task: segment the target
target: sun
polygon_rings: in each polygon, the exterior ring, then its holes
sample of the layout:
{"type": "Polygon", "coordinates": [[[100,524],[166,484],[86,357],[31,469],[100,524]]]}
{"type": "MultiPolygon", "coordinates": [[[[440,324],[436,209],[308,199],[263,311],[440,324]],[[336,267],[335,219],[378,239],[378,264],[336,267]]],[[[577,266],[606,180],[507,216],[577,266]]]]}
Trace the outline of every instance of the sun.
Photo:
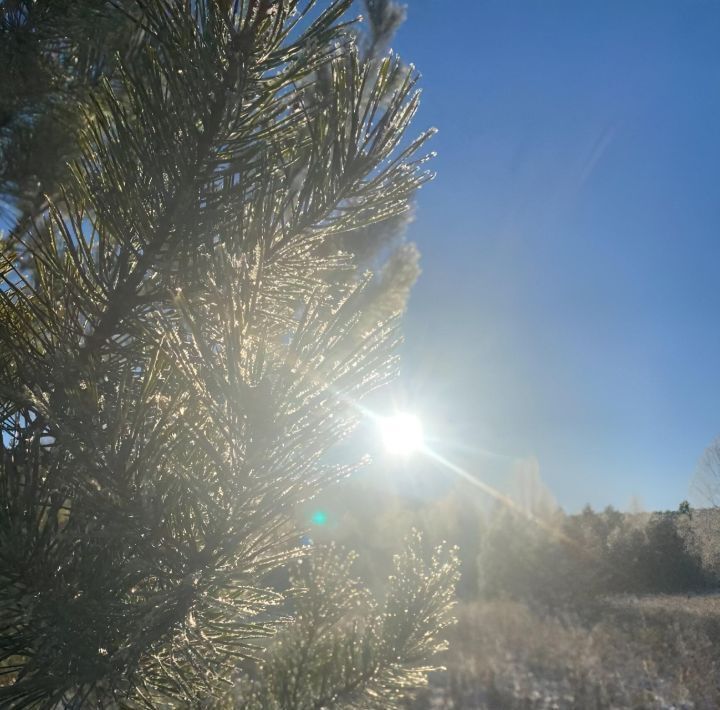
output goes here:
{"type": "Polygon", "coordinates": [[[391,454],[406,456],[423,448],[423,434],[422,423],[417,416],[407,413],[399,413],[392,416],[382,418],[379,422],[379,430],[386,449],[391,454]]]}

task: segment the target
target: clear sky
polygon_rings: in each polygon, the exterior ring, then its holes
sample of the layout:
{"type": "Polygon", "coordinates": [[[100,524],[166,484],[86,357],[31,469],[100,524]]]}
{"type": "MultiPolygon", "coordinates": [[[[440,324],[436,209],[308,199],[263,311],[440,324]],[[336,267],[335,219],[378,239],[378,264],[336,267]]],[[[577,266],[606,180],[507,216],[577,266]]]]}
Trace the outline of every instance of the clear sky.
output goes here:
{"type": "Polygon", "coordinates": [[[422,248],[424,273],[414,293],[406,322],[404,385],[428,419],[431,431],[459,445],[446,450],[479,476],[498,482],[517,458],[536,457],[544,480],[567,511],[585,504],[626,506],[634,494],[648,509],[673,508],[685,497],[698,458],[720,427],[720,3],[713,0],[533,1],[507,0],[409,0],[409,17],[393,45],[404,58],[415,63],[423,74],[424,102],[416,127],[436,125],[437,181],[423,190],[410,236],[422,248]],[[508,457],[487,457],[482,448],[508,457]]]}

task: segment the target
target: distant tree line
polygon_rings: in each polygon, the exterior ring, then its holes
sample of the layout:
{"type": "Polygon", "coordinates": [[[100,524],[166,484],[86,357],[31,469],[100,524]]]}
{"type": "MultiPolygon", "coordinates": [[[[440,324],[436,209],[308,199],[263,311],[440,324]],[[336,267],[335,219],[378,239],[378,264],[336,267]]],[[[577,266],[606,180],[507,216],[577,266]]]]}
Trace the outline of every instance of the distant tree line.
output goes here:
{"type": "Polygon", "coordinates": [[[478,559],[479,590],[482,595],[492,597],[505,596],[524,601],[558,605],[584,601],[600,595],[618,593],[674,593],[704,590],[716,583],[715,574],[703,567],[691,523],[689,508],[685,512],[627,515],[609,507],[598,513],[588,506],[578,515],[568,515],[558,512],[552,519],[544,521],[531,520],[514,512],[503,512],[494,516],[481,543],[478,559]]]}
{"type": "Polygon", "coordinates": [[[538,605],[559,607],[587,602],[607,594],[681,593],[707,590],[718,583],[717,566],[703,562],[706,534],[698,532],[695,517],[703,520],[710,511],[693,511],[685,501],[676,511],[649,513],[623,513],[610,506],[599,512],[588,506],[578,514],[569,515],[559,509],[539,515],[500,505],[490,511],[478,497],[459,487],[442,497],[415,502],[358,486],[351,495],[325,502],[332,525],[314,529],[317,540],[334,539],[354,549],[368,551],[363,557],[373,563],[363,571],[366,577],[382,579],[389,570],[394,543],[414,527],[423,531],[428,545],[446,541],[458,545],[462,571],[458,587],[459,598],[469,601],[480,598],[507,598],[538,605]]]}

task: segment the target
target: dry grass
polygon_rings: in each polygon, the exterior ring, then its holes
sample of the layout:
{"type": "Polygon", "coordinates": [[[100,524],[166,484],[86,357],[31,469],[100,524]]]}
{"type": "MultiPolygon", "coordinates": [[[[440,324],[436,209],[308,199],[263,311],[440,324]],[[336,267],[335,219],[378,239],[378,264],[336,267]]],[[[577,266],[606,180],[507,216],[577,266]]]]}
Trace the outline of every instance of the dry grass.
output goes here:
{"type": "Polygon", "coordinates": [[[437,677],[433,688],[412,707],[447,710],[451,708],[501,710],[524,710],[557,709],[598,710],[608,708],[710,710],[720,706],[720,596],[686,596],[620,597],[580,613],[552,614],[507,601],[479,602],[461,606],[446,662],[448,673],[437,677]]]}
{"type": "Polygon", "coordinates": [[[672,615],[689,615],[701,617],[708,619],[720,619],[720,594],[698,594],[676,595],[657,594],[641,596],[631,595],[620,595],[607,600],[607,604],[612,607],[634,609],[641,613],[666,612],[672,615]]]}

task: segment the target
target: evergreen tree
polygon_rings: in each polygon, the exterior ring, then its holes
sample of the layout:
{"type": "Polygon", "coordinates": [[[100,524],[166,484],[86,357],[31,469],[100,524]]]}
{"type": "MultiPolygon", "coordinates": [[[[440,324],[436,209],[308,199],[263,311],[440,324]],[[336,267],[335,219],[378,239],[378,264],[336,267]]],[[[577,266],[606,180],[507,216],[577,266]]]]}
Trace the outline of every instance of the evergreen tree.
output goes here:
{"type": "Polygon", "coordinates": [[[133,5],[126,0],[110,3],[86,0],[68,3],[63,0],[6,0],[0,3],[0,64],[4,68],[0,78],[0,219],[7,220],[18,214],[22,223],[36,215],[45,205],[45,195],[56,195],[60,183],[66,175],[69,159],[77,156],[75,136],[82,123],[82,116],[76,106],[103,77],[113,77],[118,67],[115,57],[118,52],[129,58],[144,34],[127,16],[133,5]]]}
{"type": "MultiPolygon", "coordinates": [[[[401,299],[384,311],[382,288],[369,299],[370,266],[380,263],[350,245],[405,218],[414,191],[428,179],[419,152],[428,134],[409,141],[405,134],[418,105],[415,72],[394,58],[358,50],[358,37],[345,18],[351,0],[300,9],[297,0],[142,0],[91,4],[102,18],[112,7],[132,41],[112,53],[112,72],[97,71],[77,96],[77,120],[63,138],[51,190],[16,223],[0,274],[0,621],[1,705],[9,708],[246,706],[296,708],[392,706],[422,681],[446,619],[457,568],[452,552],[441,552],[425,567],[416,541],[401,555],[383,607],[371,601],[349,577],[348,563],[328,552],[298,548],[300,534],[293,523],[293,508],[353,468],[331,463],[326,453],[358,420],[358,399],[394,375],[401,299]],[[294,569],[290,589],[278,582],[287,567],[294,569]],[[359,617],[350,607],[355,599],[364,603],[359,617]]],[[[13,115],[42,140],[41,126],[22,107],[13,115]]],[[[73,56],[79,43],[41,49],[54,59],[73,56]]],[[[34,11],[54,3],[12,3],[34,11]]],[[[368,8],[396,9],[395,3],[373,2],[368,8]]]]}
{"type": "MultiPolygon", "coordinates": [[[[123,65],[131,64],[141,48],[156,39],[144,29],[138,15],[142,10],[134,0],[77,0],[69,5],[63,0],[6,0],[0,3],[0,63],[6,69],[0,76],[0,224],[16,221],[17,225],[3,241],[4,252],[22,257],[23,248],[15,233],[26,229],[29,221],[41,218],[48,206],[47,195],[58,202],[58,189],[77,154],[77,134],[83,125],[84,114],[76,108],[104,78],[113,82],[117,97],[121,98],[123,85],[116,80],[123,65]],[[122,66],[117,60],[119,54],[123,60],[122,66]]],[[[339,235],[325,248],[348,251],[363,266],[374,273],[364,292],[364,318],[368,323],[388,317],[403,309],[419,272],[419,255],[415,245],[406,243],[403,236],[411,214],[407,211],[339,235]]],[[[355,36],[362,59],[378,70],[389,42],[405,18],[405,8],[394,0],[364,0],[368,23],[355,36]]],[[[327,64],[321,64],[305,81],[304,104],[325,100],[332,89],[327,64]]]]}
{"type": "Polygon", "coordinates": [[[416,532],[411,538],[405,552],[396,556],[385,599],[378,603],[351,574],[352,556],[338,554],[333,548],[319,549],[308,558],[302,559],[293,571],[293,585],[306,591],[298,601],[296,621],[275,636],[255,677],[244,680],[234,692],[239,706],[261,710],[347,706],[382,710],[394,706],[423,684],[428,670],[427,659],[446,646],[436,635],[448,622],[446,611],[452,600],[452,584],[428,584],[427,579],[443,579],[454,582],[458,579],[457,564],[444,548],[437,548],[429,564],[424,563],[420,539],[416,532]],[[436,630],[431,634],[425,633],[428,628],[436,630]]]}

